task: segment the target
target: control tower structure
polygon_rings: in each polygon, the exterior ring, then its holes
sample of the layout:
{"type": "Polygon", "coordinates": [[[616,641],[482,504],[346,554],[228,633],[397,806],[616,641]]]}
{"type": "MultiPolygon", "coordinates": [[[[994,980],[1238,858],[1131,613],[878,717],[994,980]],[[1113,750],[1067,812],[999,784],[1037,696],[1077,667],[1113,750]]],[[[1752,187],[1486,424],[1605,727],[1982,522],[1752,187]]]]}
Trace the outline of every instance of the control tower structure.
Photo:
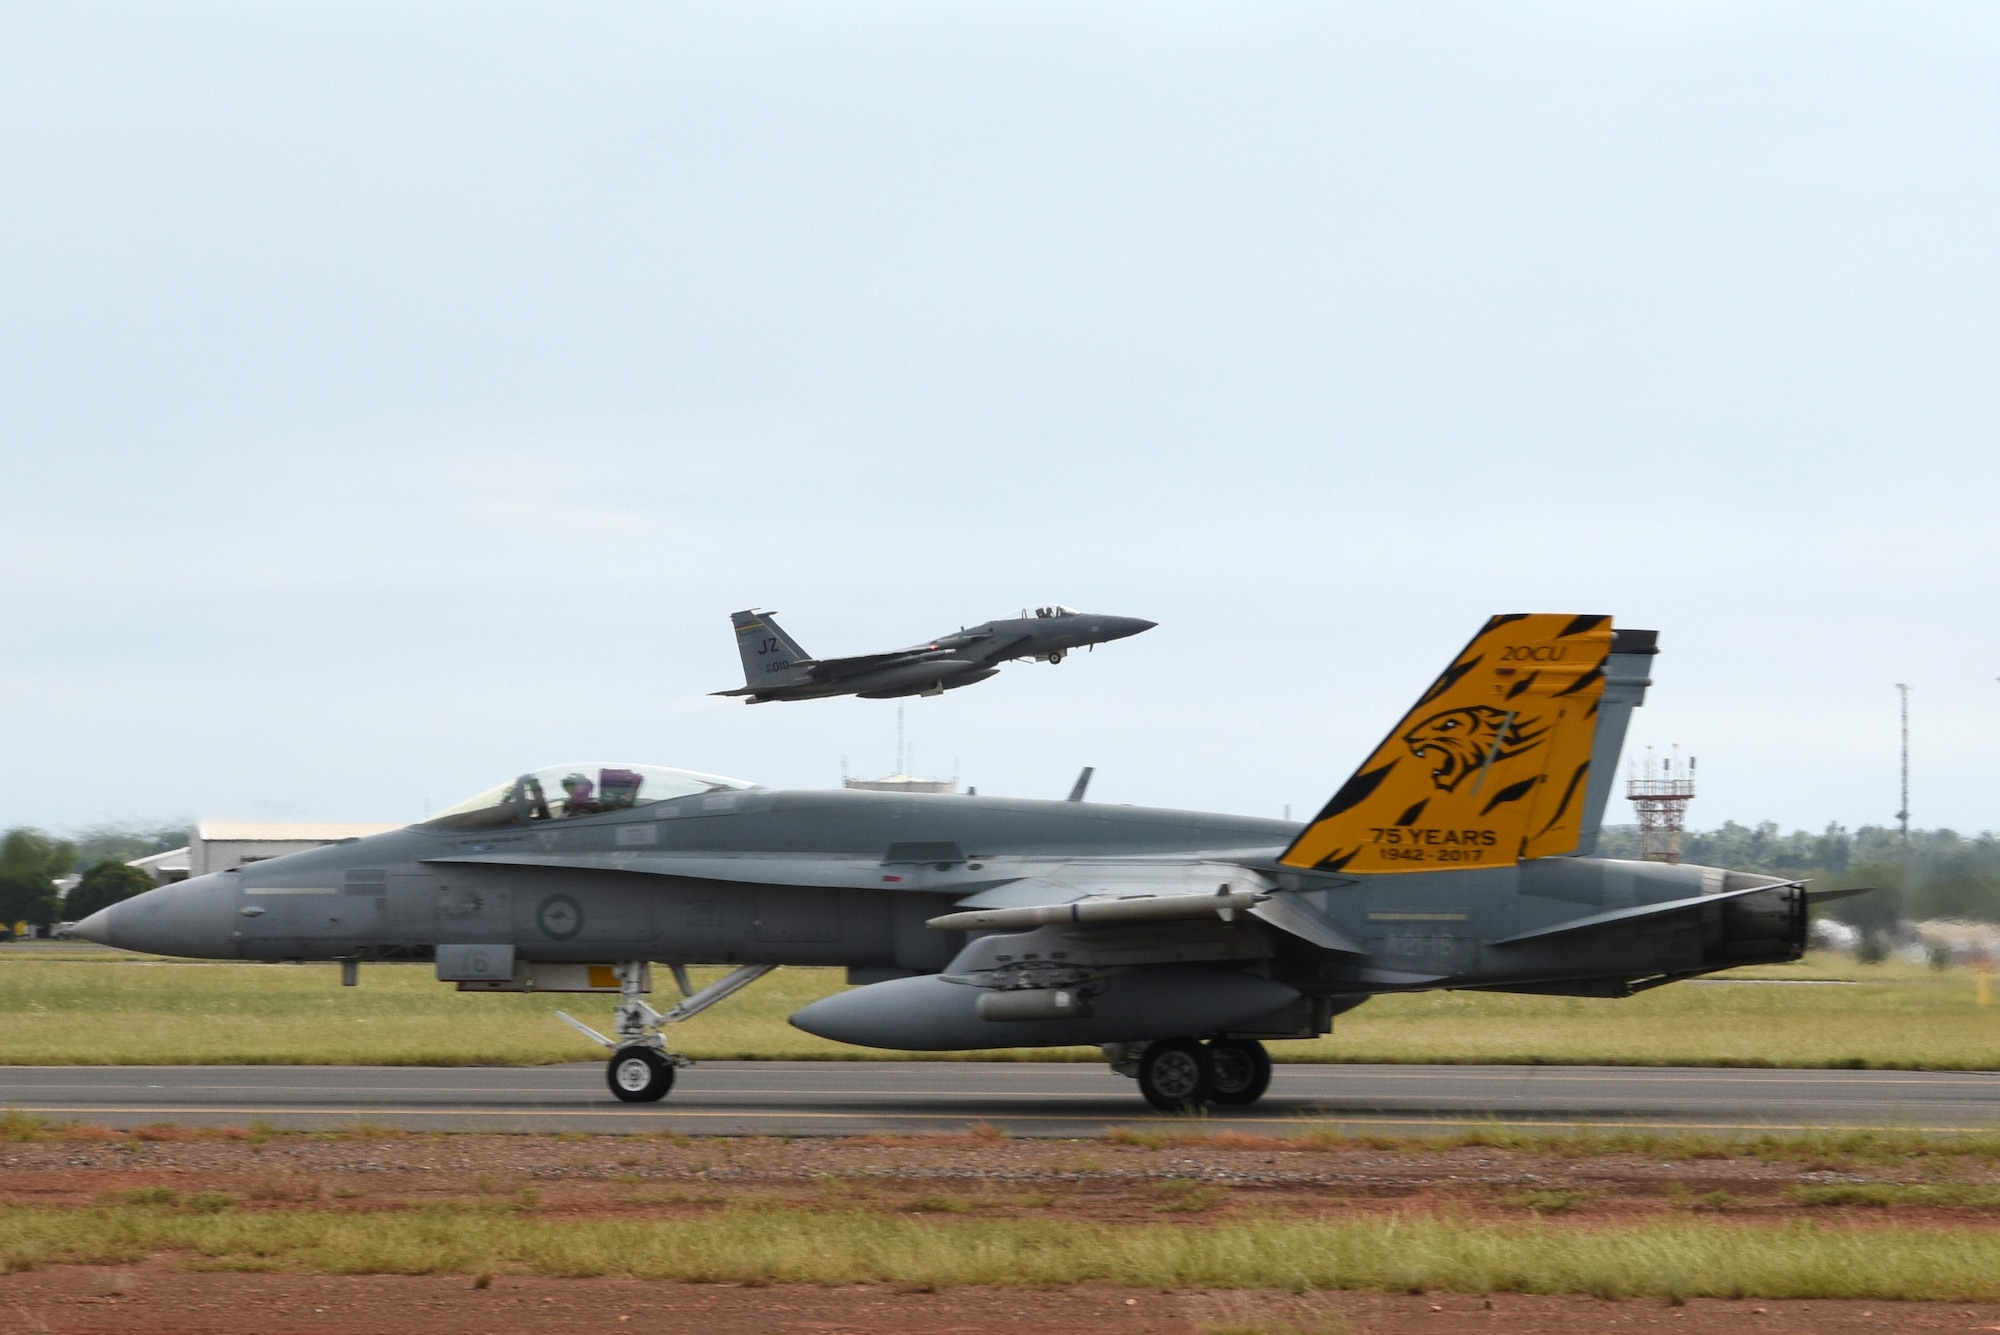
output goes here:
{"type": "Polygon", "coordinates": [[[1626,793],[1637,809],[1640,829],[1642,859],[1675,864],[1680,861],[1680,846],[1688,805],[1695,795],[1694,779],[1696,763],[1692,756],[1682,762],[1676,746],[1668,758],[1656,758],[1649,746],[1644,760],[1633,760],[1626,793]]]}

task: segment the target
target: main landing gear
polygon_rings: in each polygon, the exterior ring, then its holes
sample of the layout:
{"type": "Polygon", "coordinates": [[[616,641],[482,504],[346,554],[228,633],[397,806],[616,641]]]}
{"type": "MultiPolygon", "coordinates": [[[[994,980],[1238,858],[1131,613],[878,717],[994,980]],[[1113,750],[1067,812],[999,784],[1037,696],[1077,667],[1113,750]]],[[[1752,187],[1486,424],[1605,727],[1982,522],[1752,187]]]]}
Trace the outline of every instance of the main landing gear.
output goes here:
{"type": "Polygon", "coordinates": [[[662,1032],[666,1025],[683,1021],[724,999],[773,970],[777,965],[747,965],[697,991],[691,988],[683,965],[671,966],[684,999],[662,1015],[644,1001],[648,970],[644,961],[624,961],[615,965],[622,998],[614,1017],[617,1039],[609,1038],[561,1011],[555,1014],[566,1023],[612,1051],[607,1067],[607,1083],[612,1095],[625,1102],[651,1102],[663,1099],[673,1086],[677,1068],[693,1064],[691,1058],[667,1050],[662,1032]]]}
{"type": "Polygon", "coordinates": [[[1213,1069],[1212,1101],[1219,1105],[1246,1106],[1258,1101],[1268,1089],[1272,1073],[1271,1059],[1263,1045],[1253,1040],[1217,1039],[1207,1045],[1213,1069]]]}
{"type": "Polygon", "coordinates": [[[1135,1077],[1148,1104],[1163,1111],[1185,1111],[1211,1105],[1246,1106],[1256,1102],[1266,1092],[1271,1078],[1271,1060],[1263,1045],[1255,1040],[1220,1038],[1203,1043],[1187,1037],[1160,1040],[1148,1045],[1121,1045],[1107,1052],[1116,1071],[1135,1077]]]}

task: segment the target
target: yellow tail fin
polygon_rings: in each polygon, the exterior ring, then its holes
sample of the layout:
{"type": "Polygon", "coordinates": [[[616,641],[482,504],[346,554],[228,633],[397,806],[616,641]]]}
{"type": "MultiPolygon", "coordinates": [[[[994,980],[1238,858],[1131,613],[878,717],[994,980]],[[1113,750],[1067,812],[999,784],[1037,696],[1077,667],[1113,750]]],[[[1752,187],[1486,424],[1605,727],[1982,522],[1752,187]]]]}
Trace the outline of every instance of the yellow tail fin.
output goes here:
{"type": "Polygon", "coordinates": [[[1279,860],[1285,866],[1333,871],[1384,873],[1435,871],[1499,865],[1574,852],[1579,845],[1590,763],[1613,633],[1610,617],[1515,613],[1493,617],[1279,860]]]}

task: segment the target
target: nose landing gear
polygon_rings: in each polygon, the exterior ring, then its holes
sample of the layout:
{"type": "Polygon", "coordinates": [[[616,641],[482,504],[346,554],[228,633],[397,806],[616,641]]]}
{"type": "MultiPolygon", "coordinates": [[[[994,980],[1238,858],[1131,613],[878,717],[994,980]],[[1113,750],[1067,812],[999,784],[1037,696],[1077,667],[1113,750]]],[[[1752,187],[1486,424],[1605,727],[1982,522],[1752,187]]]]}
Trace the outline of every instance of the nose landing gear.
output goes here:
{"type": "Polygon", "coordinates": [[[747,965],[697,991],[691,991],[683,966],[671,966],[685,998],[662,1015],[643,1000],[649,974],[644,961],[628,961],[615,964],[622,997],[614,1016],[617,1039],[610,1038],[562,1011],[556,1012],[557,1017],[597,1043],[612,1050],[605,1075],[612,1095],[625,1102],[651,1102],[663,1099],[673,1086],[676,1068],[693,1064],[690,1058],[667,1050],[662,1032],[666,1025],[687,1020],[772,971],[776,965],[747,965]]]}

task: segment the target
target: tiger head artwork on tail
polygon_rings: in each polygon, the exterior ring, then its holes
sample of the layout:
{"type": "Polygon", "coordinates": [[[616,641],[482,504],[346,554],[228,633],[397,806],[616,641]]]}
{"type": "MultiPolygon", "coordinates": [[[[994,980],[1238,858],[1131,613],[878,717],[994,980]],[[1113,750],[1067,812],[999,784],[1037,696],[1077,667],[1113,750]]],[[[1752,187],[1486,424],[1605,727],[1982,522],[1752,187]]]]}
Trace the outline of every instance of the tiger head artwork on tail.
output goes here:
{"type": "Polygon", "coordinates": [[[1515,613],[1492,618],[1279,859],[1284,866],[1324,871],[1398,873],[1493,866],[1576,851],[1582,838],[1593,746],[1614,634],[1610,617],[1515,613]]]}
{"type": "Polygon", "coordinates": [[[1402,736],[1414,757],[1431,765],[1433,783],[1440,791],[1453,792],[1465,778],[1500,760],[1512,759],[1535,745],[1546,735],[1546,728],[1525,728],[1519,712],[1488,705],[1471,705],[1432,714],[1402,736]]]}

